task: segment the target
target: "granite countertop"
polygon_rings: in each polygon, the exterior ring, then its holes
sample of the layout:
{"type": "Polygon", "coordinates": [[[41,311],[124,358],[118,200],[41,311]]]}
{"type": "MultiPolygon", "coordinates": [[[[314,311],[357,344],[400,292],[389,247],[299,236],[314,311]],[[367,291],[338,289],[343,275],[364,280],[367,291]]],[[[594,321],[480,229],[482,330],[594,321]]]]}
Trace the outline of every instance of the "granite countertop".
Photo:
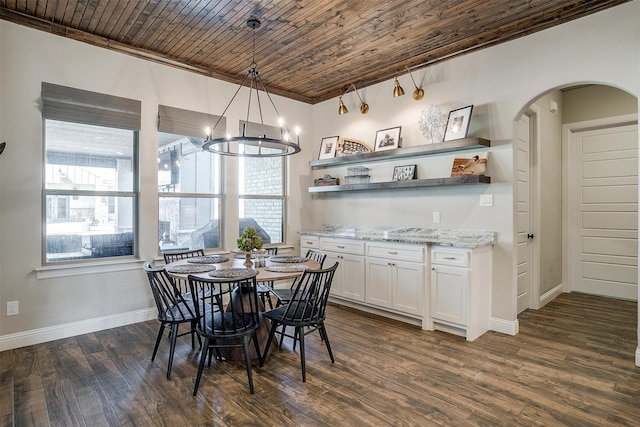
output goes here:
{"type": "Polygon", "coordinates": [[[317,231],[301,231],[300,235],[311,235],[321,237],[327,237],[398,243],[422,245],[429,245],[429,244],[468,248],[477,248],[485,246],[491,246],[495,244],[495,232],[470,230],[403,227],[377,226],[326,225],[317,231]]]}

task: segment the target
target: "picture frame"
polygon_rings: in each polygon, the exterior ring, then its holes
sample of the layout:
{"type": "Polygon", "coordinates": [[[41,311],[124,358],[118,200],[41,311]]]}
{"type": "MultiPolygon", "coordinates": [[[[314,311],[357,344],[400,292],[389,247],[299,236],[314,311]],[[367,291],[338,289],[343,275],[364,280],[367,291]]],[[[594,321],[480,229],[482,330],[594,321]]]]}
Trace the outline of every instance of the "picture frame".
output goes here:
{"type": "Polygon", "coordinates": [[[395,149],[401,147],[400,133],[401,135],[401,126],[379,130],[376,133],[376,137],[374,143],[374,152],[395,149]]]}
{"type": "Polygon", "coordinates": [[[326,137],[322,138],[320,148],[318,159],[324,159],[331,158],[335,157],[337,144],[339,137],[337,136],[332,136],[330,137],[326,137]]]}
{"type": "Polygon", "coordinates": [[[455,110],[450,111],[445,130],[444,141],[449,141],[459,139],[466,138],[469,127],[471,115],[473,109],[473,105],[469,105],[455,110]]]}
{"type": "Polygon", "coordinates": [[[400,181],[411,180],[416,178],[416,165],[404,165],[400,166],[395,166],[393,172],[392,181],[400,181]]]}

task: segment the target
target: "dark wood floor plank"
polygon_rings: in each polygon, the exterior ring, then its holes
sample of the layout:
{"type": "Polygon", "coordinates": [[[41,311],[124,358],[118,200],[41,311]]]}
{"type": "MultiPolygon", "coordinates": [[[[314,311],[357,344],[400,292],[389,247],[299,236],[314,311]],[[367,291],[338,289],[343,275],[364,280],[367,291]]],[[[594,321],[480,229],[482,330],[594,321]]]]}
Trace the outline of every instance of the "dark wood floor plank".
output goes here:
{"type": "Polygon", "coordinates": [[[168,334],[164,337],[154,362],[150,358],[159,324],[154,320],[0,353],[0,425],[104,426],[207,425],[349,426],[390,425],[478,426],[637,426],[640,418],[640,369],[633,364],[637,340],[637,303],[571,293],[559,297],[540,310],[527,310],[519,316],[520,333],[514,337],[489,331],[473,342],[442,332],[429,332],[410,325],[334,305],[328,307],[327,329],[336,361],[331,364],[325,346],[316,333],[306,336],[307,382],[301,382],[299,346],[294,352],[291,339],[286,339],[283,348],[274,350],[262,368],[254,360],[253,371],[255,395],[249,394],[244,363],[237,361],[213,361],[211,368],[205,366],[198,395],[192,396],[200,350],[192,348],[188,335],[178,339],[171,379],[165,379],[169,351],[168,334]]]}

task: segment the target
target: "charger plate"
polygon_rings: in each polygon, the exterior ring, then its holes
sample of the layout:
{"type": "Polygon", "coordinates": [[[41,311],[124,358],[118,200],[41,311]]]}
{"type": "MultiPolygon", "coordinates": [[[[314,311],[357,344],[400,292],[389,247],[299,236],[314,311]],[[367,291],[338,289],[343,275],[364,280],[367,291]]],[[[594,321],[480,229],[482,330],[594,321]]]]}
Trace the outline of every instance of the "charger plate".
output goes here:
{"type": "Polygon", "coordinates": [[[243,279],[255,277],[258,273],[258,271],[254,269],[238,268],[221,268],[210,272],[208,276],[219,279],[243,279]]]}
{"type": "Polygon", "coordinates": [[[305,264],[293,264],[291,265],[272,265],[265,267],[265,270],[273,272],[301,272],[309,268],[309,266],[305,264]]]}
{"type": "Polygon", "coordinates": [[[167,268],[167,271],[171,273],[184,274],[195,274],[200,273],[209,272],[216,269],[216,267],[212,265],[208,264],[180,264],[167,268]]]}
{"type": "Polygon", "coordinates": [[[229,260],[229,258],[225,256],[217,255],[208,255],[204,256],[200,256],[194,257],[187,259],[187,263],[200,264],[210,264],[223,263],[229,260]]]}
{"type": "Polygon", "coordinates": [[[270,258],[271,262],[280,263],[302,263],[308,260],[308,258],[301,256],[273,256],[270,258]]]}

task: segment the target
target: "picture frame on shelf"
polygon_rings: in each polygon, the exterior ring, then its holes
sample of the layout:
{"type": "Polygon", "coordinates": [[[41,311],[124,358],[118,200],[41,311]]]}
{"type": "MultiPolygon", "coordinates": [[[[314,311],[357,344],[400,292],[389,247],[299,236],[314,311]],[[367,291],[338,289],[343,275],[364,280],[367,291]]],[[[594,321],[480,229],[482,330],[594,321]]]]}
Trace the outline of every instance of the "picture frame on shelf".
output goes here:
{"type": "Polygon", "coordinates": [[[416,165],[405,165],[401,166],[395,166],[393,172],[392,181],[404,181],[409,180],[416,179],[416,165]]]}
{"type": "Polygon", "coordinates": [[[339,137],[337,136],[332,136],[330,137],[326,137],[322,138],[320,148],[318,159],[324,159],[331,158],[335,157],[337,144],[339,137]]]}
{"type": "Polygon", "coordinates": [[[451,176],[453,177],[457,176],[480,175],[484,175],[486,171],[488,156],[486,151],[481,153],[474,153],[461,157],[456,156],[453,161],[451,176]]]}
{"type": "Polygon", "coordinates": [[[401,145],[400,135],[401,133],[401,126],[379,130],[376,133],[376,137],[374,143],[374,152],[389,150],[399,148],[401,145]]]}
{"type": "Polygon", "coordinates": [[[473,105],[469,105],[455,110],[450,111],[445,130],[444,141],[448,141],[466,138],[468,132],[473,105]]]}

